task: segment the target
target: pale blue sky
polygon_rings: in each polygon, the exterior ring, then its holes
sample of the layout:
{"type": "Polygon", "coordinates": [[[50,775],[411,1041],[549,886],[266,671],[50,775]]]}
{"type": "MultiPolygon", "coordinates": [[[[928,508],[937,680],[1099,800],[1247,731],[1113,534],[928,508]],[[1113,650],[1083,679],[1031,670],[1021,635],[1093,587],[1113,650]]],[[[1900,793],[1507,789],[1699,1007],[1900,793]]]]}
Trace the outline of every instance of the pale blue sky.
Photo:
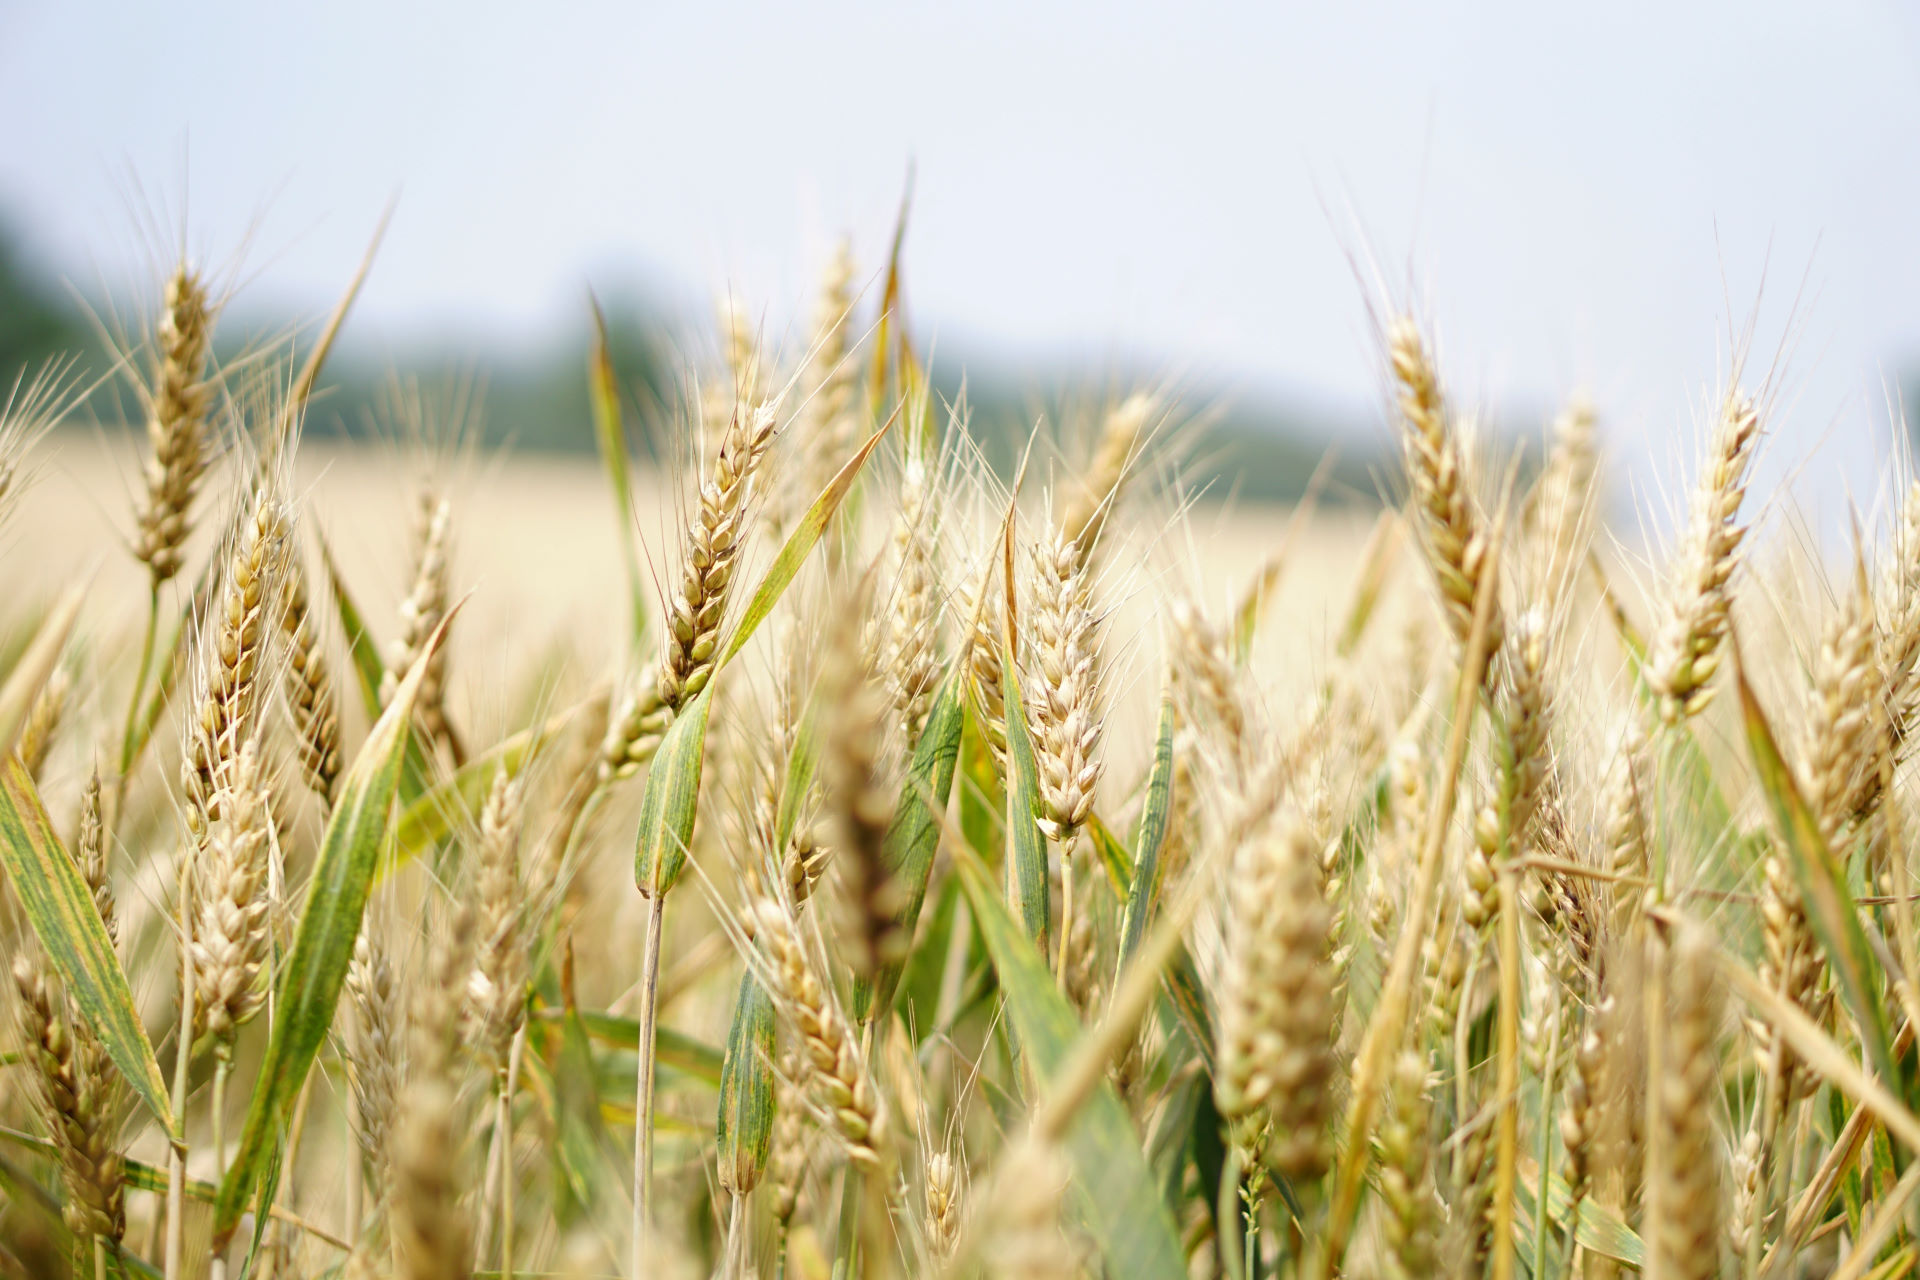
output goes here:
{"type": "Polygon", "coordinates": [[[582,284],[638,278],[694,302],[729,283],[781,329],[795,313],[833,235],[850,230],[869,264],[879,257],[909,156],[919,165],[908,279],[917,322],[957,350],[1066,355],[1099,372],[1124,357],[1362,407],[1375,395],[1372,347],[1349,253],[1376,254],[1397,287],[1411,278],[1442,330],[1450,374],[1464,392],[1502,404],[1544,404],[1581,379],[1594,386],[1623,450],[1665,461],[1759,293],[1761,357],[1772,356],[1804,282],[1776,467],[1801,459],[1819,437],[1856,492],[1873,485],[1868,432],[1884,422],[1887,381],[1920,361],[1920,17],[1883,3],[1345,5],[745,4],[48,4],[0,3],[0,200],[62,273],[86,282],[134,275],[143,252],[127,213],[132,176],[173,204],[190,195],[194,244],[221,255],[260,217],[249,254],[262,303],[327,306],[391,192],[402,192],[397,220],[364,302],[363,336],[530,342],[577,318],[582,284]]]}

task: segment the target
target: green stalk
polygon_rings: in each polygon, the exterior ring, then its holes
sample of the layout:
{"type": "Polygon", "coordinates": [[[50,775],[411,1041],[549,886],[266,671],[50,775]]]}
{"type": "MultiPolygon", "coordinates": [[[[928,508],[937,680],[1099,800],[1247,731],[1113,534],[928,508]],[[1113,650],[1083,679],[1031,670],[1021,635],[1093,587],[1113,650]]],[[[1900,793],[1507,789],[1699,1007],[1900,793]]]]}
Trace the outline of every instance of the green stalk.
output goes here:
{"type": "Polygon", "coordinates": [[[180,1022],[177,1037],[171,1105],[175,1129],[179,1136],[172,1141],[169,1155],[164,1270],[164,1280],[181,1280],[184,1249],[184,1212],[187,1150],[185,1128],[194,1017],[194,973],[187,921],[190,858],[183,850],[180,863],[179,908],[181,915],[181,969],[180,1022]]]}
{"type": "Polygon", "coordinates": [[[655,1069],[655,1045],[659,972],[665,893],[657,892],[648,896],[648,912],[640,985],[641,1005],[638,1026],[638,1055],[636,1077],[635,1204],[632,1227],[632,1273],[636,1276],[647,1274],[648,1241],[653,1205],[652,1182],[654,1126],[652,1110],[655,1069]]]}
{"type": "Polygon", "coordinates": [[[499,1269],[503,1280],[513,1280],[515,1209],[513,1177],[512,1130],[512,1101],[517,1085],[517,1079],[526,1037],[524,1021],[512,1039],[507,1066],[502,1078],[498,1101],[496,1130],[500,1135],[500,1174],[501,1180],[499,1269]]]}
{"type": "Polygon", "coordinates": [[[1258,1244],[1260,1195],[1256,1185],[1260,1175],[1255,1173],[1242,1181],[1242,1196],[1244,1207],[1244,1221],[1242,1243],[1242,1272],[1247,1280],[1257,1280],[1259,1251],[1258,1244]]]}
{"type": "Polygon", "coordinates": [[[833,1273],[833,1280],[847,1280],[862,1275],[859,1245],[860,1213],[865,1175],[858,1165],[849,1160],[843,1173],[833,1273]]]}
{"type": "MultiPolygon", "coordinates": [[[[226,1174],[225,1131],[224,1118],[227,1082],[231,1064],[232,1046],[230,1041],[221,1042],[216,1051],[216,1063],[210,1098],[212,1136],[215,1164],[215,1185],[223,1182],[226,1174]]],[[[227,1268],[224,1253],[216,1251],[210,1262],[209,1274],[212,1280],[226,1280],[227,1268]]]]}
{"type": "MultiPolygon", "coordinates": [[[[1536,1193],[1534,1257],[1536,1271],[1543,1277],[1548,1244],[1547,1211],[1548,1172],[1551,1158],[1552,1138],[1552,1121],[1555,1097],[1555,1082],[1560,1039],[1560,1023],[1556,1018],[1551,1032],[1543,1076],[1540,1082],[1538,1161],[1540,1176],[1536,1193]]],[[[1575,1228],[1569,1224],[1568,1235],[1571,1239],[1575,1228]]]]}
{"type": "Polygon", "coordinates": [[[1073,844],[1069,842],[1062,845],[1061,864],[1062,901],[1060,934],[1055,967],[1056,976],[1064,984],[1067,970],[1069,942],[1074,923],[1074,883],[1073,844]]]}

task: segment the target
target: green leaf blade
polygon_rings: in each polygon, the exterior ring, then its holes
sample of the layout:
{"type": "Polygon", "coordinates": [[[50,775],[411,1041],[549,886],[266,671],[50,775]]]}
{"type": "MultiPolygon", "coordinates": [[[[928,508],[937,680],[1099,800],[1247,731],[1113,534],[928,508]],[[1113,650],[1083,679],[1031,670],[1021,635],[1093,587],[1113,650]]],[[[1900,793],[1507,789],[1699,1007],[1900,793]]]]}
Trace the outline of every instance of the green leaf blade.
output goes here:
{"type": "Polygon", "coordinates": [[[722,1180],[730,1189],[751,1188],[765,1171],[770,1151],[775,1117],[775,1086],[773,1060],[775,1049],[775,1009],[770,995],[750,970],[743,972],[726,1047],[719,1092],[716,1125],[716,1147],[722,1180]]]}
{"type": "Polygon", "coordinates": [[[1814,814],[1803,799],[1740,661],[1735,647],[1735,676],[1745,730],[1758,779],[1790,862],[1810,922],[1830,962],[1843,996],[1855,1015],[1873,1065],[1882,1080],[1894,1085],[1902,1078],[1897,1072],[1884,1010],[1878,997],[1881,979],[1844,874],[1822,834],[1814,814]]]}
{"type": "Polygon", "coordinates": [[[1007,773],[1006,867],[1008,896],[1018,912],[1029,938],[1044,954],[1046,950],[1050,913],[1046,840],[1038,825],[1040,790],[1037,760],[1026,718],[1018,671],[1010,647],[1002,645],[1007,773]]]}
{"type": "Polygon", "coordinates": [[[641,817],[636,843],[635,881],[643,895],[654,898],[670,892],[685,869],[697,812],[708,720],[715,684],[712,680],[669,726],[651,763],[642,796],[641,817]]]}
{"type": "Polygon", "coordinates": [[[1147,793],[1135,843],[1133,876],[1124,912],[1118,972],[1123,970],[1138,948],[1158,898],[1161,879],[1161,855],[1169,826],[1172,800],[1175,717],[1172,695],[1170,688],[1163,694],[1159,715],[1154,757],[1147,781],[1147,793]]]}
{"type": "MultiPolygon", "coordinates": [[[[1109,1274],[1170,1280],[1187,1275],[1178,1233],[1127,1113],[1109,1081],[1101,1080],[1068,1128],[1063,1143],[1075,1169],[1074,1198],[1105,1256],[1109,1274]]],[[[1026,932],[1000,899],[989,872],[969,850],[956,855],[958,874],[1004,991],[1011,1025],[1039,1080],[1045,1082],[1065,1068],[1082,1033],[1079,1021],[1026,932]]]]}
{"type": "Polygon", "coordinates": [[[17,754],[9,753],[0,765],[0,860],[42,949],[70,997],[138,1097],[173,1138],[180,1134],[169,1104],[167,1088],[112,943],[77,865],[58,839],[31,778],[17,754]]]}
{"type": "Polygon", "coordinates": [[[215,1204],[215,1242],[225,1244],[237,1227],[253,1193],[277,1159],[280,1138],[302,1086],[328,1034],[385,843],[409,743],[413,707],[428,661],[446,632],[444,619],[374,726],[352,768],[346,774],[323,837],[308,897],[278,990],[278,1014],[259,1071],[241,1138],[215,1204]]]}
{"type": "MultiPolygon", "coordinates": [[[[905,889],[898,917],[903,937],[912,938],[923,907],[956,769],[965,717],[962,693],[964,675],[956,663],[945,677],[931,707],[884,840],[883,853],[896,892],[905,889]]],[[[883,965],[870,983],[855,984],[853,1006],[856,1019],[865,1020],[890,1008],[904,968],[904,958],[883,965]]]]}

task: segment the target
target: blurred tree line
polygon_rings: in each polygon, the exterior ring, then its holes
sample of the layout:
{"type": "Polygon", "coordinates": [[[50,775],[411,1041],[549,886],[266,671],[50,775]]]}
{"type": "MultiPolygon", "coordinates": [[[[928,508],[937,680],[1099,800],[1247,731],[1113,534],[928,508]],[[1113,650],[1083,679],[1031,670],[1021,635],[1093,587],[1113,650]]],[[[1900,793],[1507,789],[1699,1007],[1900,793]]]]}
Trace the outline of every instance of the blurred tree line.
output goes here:
{"type": "MultiPolygon", "coordinates": [[[[579,330],[539,352],[515,356],[494,350],[464,362],[442,351],[417,351],[385,364],[341,352],[331,363],[304,427],[309,437],[356,438],[397,432],[385,408],[396,385],[414,381],[429,395],[467,387],[480,404],[478,442],[539,451],[590,452],[594,449],[585,365],[590,337],[583,298],[579,330]]],[[[1367,500],[1379,497],[1373,461],[1384,435],[1376,422],[1339,421],[1272,402],[1216,401],[1202,388],[1181,387],[1179,401],[1208,425],[1202,434],[1182,433],[1185,449],[1175,460],[1186,488],[1252,501],[1299,498],[1330,445],[1338,446],[1326,496],[1367,500]]],[[[126,420],[136,407],[117,380],[103,378],[113,360],[73,297],[29,262],[21,239],[0,222],[0,381],[10,387],[19,374],[60,356],[76,356],[82,377],[102,382],[76,420],[137,428],[126,420]]],[[[964,393],[973,433],[997,470],[1010,474],[1036,419],[1083,420],[1101,396],[1053,370],[976,364],[964,377],[961,362],[950,357],[934,369],[936,392],[950,404],[964,393]]],[[[630,442],[645,457],[674,456],[681,445],[670,438],[671,408],[685,397],[684,358],[673,343],[674,325],[661,310],[630,299],[608,309],[609,344],[628,401],[630,442]]],[[[220,331],[220,356],[231,359],[247,346],[235,346],[231,323],[220,331]]]]}

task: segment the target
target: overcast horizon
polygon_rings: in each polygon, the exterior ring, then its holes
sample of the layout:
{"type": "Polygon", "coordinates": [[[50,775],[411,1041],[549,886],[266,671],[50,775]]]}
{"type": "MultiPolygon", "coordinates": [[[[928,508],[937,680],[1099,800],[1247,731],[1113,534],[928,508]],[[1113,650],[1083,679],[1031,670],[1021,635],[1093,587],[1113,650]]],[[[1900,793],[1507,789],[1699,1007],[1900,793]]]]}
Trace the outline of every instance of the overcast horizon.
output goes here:
{"type": "Polygon", "coordinates": [[[1776,476],[1814,448],[1868,501],[1898,379],[1920,371],[1920,261],[1907,228],[1920,201],[1920,25],[1892,5],[1617,6],[1600,15],[1491,4],[1430,9],[1189,6],[1168,17],[1141,5],[797,10],[752,4],[654,10],[585,5],[540,15],[506,6],[384,6],[356,1],[315,13],[238,5],[67,5],[0,13],[0,108],[25,125],[0,160],[0,205],[54,273],[83,282],[135,278],[148,257],[132,212],[157,208],[171,230],[184,193],[196,252],[224,261],[249,231],[250,304],[324,312],[396,191],[399,210],[355,322],[358,349],[422,342],[503,350],[577,328],[582,289],[634,285],[685,311],[731,289],[781,338],[804,318],[814,276],[838,234],[851,233],[864,270],[877,272],[909,162],[918,170],[907,257],[908,306],[922,338],[983,359],[1158,370],[1354,410],[1378,401],[1367,307],[1374,258],[1394,300],[1413,298],[1438,325],[1448,375],[1462,399],[1534,412],[1587,384],[1636,477],[1685,457],[1698,407],[1724,372],[1728,337],[1757,313],[1753,375],[1785,349],[1785,400],[1769,467],[1776,476]]]}

